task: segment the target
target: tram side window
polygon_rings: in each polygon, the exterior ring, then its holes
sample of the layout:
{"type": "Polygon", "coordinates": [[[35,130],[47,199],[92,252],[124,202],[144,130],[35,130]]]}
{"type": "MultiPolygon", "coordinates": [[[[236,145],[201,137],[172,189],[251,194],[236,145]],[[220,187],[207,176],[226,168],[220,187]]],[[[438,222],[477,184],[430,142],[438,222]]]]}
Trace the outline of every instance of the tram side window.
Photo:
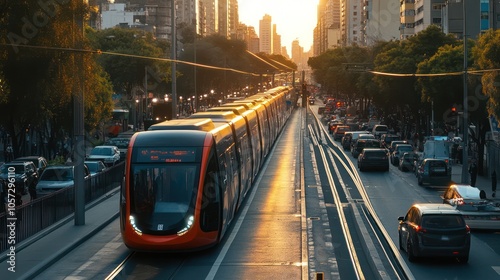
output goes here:
{"type": "Polygon", "coordinates": [[[201,214],[201,222],[200,226],[202,230],[206,232],[218,230],[220,222],[220,204],[221,198],[219,181],[218,176],[218,165],[214,154],[212,153],[210,157],[203,185],[203,192],[201,214]]]}

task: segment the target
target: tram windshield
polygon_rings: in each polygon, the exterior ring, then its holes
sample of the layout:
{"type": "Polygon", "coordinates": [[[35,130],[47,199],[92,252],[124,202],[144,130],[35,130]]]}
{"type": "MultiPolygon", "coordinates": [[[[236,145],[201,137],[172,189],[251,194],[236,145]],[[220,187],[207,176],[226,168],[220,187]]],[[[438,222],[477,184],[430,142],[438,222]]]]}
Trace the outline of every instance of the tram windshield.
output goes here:
{"type": "Polygon", "coordinates": [[[198,183],[199,165],[194,163],[184,164],[175,163],[169,164],[137,164],[132,167],[130,180],[131,184],[131,214],[136,217],[136,225],[143,233],[173,234],[185,228],[188,221],[193,215],[198,183]]]}

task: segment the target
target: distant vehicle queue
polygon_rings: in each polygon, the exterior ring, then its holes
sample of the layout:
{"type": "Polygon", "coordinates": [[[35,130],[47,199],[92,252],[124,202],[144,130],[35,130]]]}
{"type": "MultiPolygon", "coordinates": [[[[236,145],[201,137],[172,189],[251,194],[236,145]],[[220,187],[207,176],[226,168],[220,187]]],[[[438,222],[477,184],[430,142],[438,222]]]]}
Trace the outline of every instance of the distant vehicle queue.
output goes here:
{"type": "Polygon", "coordinates": [[[195,113],[186,119],[177,119],[152,125],[148,131],[138,132],[132,136],[127,153],[125,171],[125,182],[122,186],[120,200],[121,233],[125,245],[133,251],[158,251],[167,252],[199,250],[213,246],[220,242],[244,199],[251,188],[273,145],[290,116],[292,107],[286,104],[291,104],[293,89],[288,87],[278,87],[268,91],[204,112],[195,113]]]}

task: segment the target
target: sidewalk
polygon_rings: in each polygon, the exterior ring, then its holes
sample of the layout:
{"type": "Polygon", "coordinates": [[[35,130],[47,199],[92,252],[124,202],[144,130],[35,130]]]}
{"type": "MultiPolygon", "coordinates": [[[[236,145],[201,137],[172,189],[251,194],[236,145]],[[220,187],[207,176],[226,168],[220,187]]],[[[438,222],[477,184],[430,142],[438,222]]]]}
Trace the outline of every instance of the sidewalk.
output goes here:
{"type": "Polygon", "coordinates": [[[0,258],[0,279],[33,279],[42,271],[60,259],[66,254],[87,240],[119,216],[119,188],[117,188],[100,199],[86,206],[85,215],[85,225],[79,226],[74,225],[74,217],[72,216],[50,227],[36,235],[16,245],[13,257],[8,255],[9,251],[5,252],[0,258]],[[12,259],[14,256],[15,264],[15,272],[10,272],[11,266],[8,258],[12,259]]]}
{"type": "MultiPolygon", "coordinates": [[[[484,190],[488,199],[493,199],[500,202],[500,191],[498,185],[498,181],[497,183],[497,187],[496,196],[494,199],[492,196],[492,191],[491,187],[492,183],[491,179],[487,176],[482,176],[478,175],[476,181],[476,187],[480,189],[480,190],[484,190]]],[[[462,177],[462,164],[454,164],[452,167],[452,181],[456,182],[457,183],[461,183],[462,177]]],[[[470,173],[469,175],[469,181],[470,179],[470,173]]],[[[471,182],[467,182],[468,185],[471,182]]]]}

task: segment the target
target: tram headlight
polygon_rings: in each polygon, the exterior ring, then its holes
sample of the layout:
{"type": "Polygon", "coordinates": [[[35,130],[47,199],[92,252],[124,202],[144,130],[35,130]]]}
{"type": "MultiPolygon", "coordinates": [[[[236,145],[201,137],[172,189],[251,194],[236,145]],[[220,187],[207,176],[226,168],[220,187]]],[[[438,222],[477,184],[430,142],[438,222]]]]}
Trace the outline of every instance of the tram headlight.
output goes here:
{"type": "Polygon", "coordinates": [[[177,235],[180,236],[184,235],[193,225],[194,223],[194,217],[192,214],[191,217],[190,215],[186,221],[186,224],[184,228],[177,232],[177,235]]]}
{"type": "Polygon", "coordinates": [[[142,232],[136,225],[134,216],[130,215],[132,216],[129,216],[130,224],[131,226],[138,235],[142,235],[142,232]]]}

